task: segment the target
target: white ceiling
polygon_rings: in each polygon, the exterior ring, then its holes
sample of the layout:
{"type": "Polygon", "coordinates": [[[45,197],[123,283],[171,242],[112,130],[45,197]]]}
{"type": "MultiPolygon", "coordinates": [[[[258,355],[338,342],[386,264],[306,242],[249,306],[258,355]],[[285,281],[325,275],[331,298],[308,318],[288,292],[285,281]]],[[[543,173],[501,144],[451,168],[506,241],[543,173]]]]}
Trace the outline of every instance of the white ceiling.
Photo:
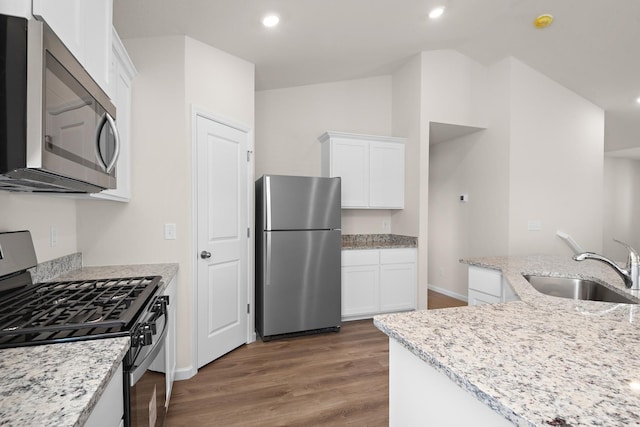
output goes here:
{"type": "Polygon", "coordinates": [[[114,0],[114,25],[122,38],[184,34],[254,63],[256,67],[256,90],[279,88],[389,74],[413,55],[423,50],[455,49],[487,66],[511,54],[603,108],[610,114],[624,113],[626,117],[638,117],[635,121],[640,122],[640,105],[635,101],[640,95],[640,0],[165,0],[114,0]],[[533,18],[544,13],[551,13],[556,20],[548,29],[534,29],[533,18]],[[279,13],[281,20],[279,26],[269,29],[262,26],[261,19],[268,12],[279,13]],[[440,21],[429,21],[426,14],[435,4],[445,4],[447,9],[440,21]]]}

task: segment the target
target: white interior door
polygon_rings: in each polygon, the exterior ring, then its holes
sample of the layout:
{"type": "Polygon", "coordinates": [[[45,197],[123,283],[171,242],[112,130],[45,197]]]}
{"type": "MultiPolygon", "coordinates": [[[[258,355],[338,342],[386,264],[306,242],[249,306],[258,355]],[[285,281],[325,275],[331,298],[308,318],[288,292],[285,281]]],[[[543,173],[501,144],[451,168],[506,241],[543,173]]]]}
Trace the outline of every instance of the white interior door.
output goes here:
{"type": "Polygon", "coordinates": [[[248,133],[199,115],[196,119],[197,177],[197,274],[197,364],[199,368],[245,343],[247,335],[247,256],[248,252],[247,221],[247,151],[248,133]]]}

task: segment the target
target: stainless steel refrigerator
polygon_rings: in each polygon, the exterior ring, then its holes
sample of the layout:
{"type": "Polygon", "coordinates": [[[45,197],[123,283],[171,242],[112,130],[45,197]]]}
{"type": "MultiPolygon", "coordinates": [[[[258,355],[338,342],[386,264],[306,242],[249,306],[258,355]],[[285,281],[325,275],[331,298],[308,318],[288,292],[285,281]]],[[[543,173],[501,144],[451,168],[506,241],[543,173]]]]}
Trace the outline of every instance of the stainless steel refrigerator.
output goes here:
{"type": "Polygon", "coordinates": [[[264,341],[287,334],[308,333],[333,330],[338,332],[341,322],[341,187],[340,178],[333,178],[266,175],[256,181],[256,330],[264,341]]]}

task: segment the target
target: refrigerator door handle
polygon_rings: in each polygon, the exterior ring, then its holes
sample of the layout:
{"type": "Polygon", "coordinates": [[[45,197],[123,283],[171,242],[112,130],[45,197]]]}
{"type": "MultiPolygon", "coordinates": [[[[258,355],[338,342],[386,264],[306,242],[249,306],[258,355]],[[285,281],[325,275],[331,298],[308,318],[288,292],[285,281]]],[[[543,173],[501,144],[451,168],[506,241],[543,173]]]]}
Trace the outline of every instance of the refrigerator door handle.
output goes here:
{"type": "Polygon", "coordinates": [[[265,229],[270,231],[272,229],[271,226],[271,181],[269,176],[265,176],[265,213],[264,211],[266,225],[265,229]]]}
{"type": "Polygon", "coordinates": [[[267,232],[265,235],[265,244],[266,246],[264,255],[265,259],[265,286],[269,286],[271,277],[271,233],[267,232]]]}

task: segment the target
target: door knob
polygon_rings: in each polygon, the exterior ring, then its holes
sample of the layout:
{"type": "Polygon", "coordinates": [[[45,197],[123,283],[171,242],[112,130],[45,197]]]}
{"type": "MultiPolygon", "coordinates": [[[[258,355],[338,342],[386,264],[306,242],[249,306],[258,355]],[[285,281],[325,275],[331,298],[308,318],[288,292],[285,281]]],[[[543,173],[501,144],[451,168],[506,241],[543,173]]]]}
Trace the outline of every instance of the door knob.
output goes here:
{"type": "Polygon", "coordinates": [[[207,251],[203,251],[200,253],[200,257],[203,259],[207,259],[211,257],[211,253],[207,251]]]}

